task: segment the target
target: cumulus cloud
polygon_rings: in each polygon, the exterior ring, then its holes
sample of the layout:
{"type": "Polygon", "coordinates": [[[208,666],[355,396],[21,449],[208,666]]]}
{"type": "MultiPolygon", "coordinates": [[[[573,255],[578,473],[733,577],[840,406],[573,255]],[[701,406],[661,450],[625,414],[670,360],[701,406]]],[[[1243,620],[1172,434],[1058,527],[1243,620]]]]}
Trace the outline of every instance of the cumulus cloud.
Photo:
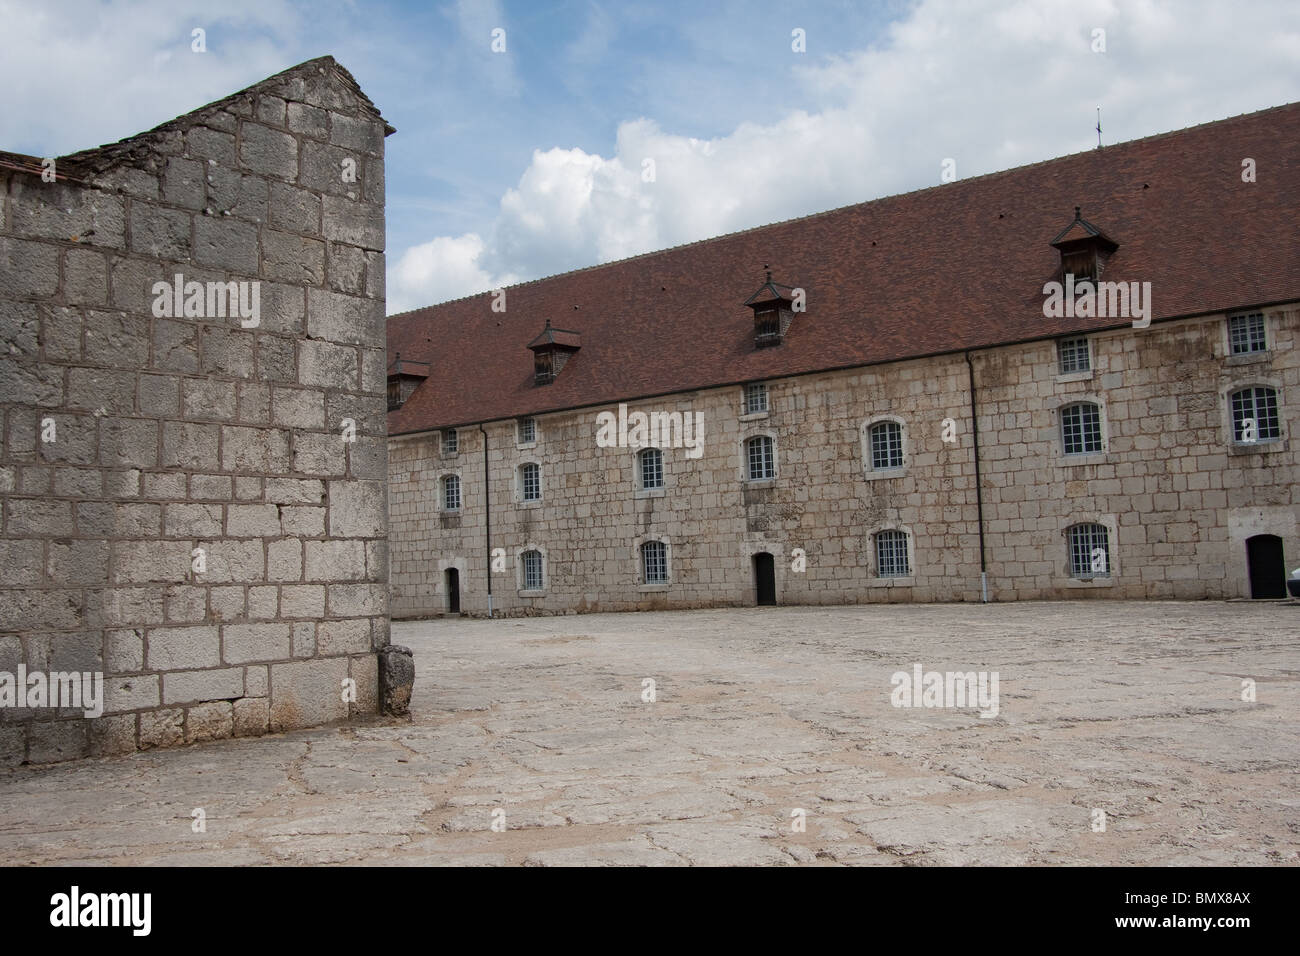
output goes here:
{"type": "Polygon", "coordinates": [[[1294,67],[1300,42],[1300,7],[1288,2],[1255,4],[1249,10],[1208,0],[1192,2],[1085,0],[1012,0],[996,7],[953,0],[924,0],[891,25],[875,45],[849,57],[825,58],[792,70],[805,106],[767,123],[742,123],[726,136],[700,140],[663,130],[652,119],[638,118],[620,124],[610,157],[560,146],[536,150],[515,186],[502,196],[495,221],[478,234],[432,240],[395,257],[389,285],[390,312],[495,288],[515,277],[532,278],[938,183],[945,160],[952,159],[959,179],[1094,147],[1095,108],[1101,106],[1105,142],[1112,143],[1296,100],[1294,67]]]}

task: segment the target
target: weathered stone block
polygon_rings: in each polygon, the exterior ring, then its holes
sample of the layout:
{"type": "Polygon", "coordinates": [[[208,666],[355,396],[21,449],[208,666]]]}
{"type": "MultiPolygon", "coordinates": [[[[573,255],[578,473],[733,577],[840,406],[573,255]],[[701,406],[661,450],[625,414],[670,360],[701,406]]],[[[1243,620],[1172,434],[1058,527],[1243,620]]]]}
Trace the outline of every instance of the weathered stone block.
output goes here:
{"type": "Polygon", "coordinates": [[[229,701],[200,704],[189,708],[185,720],[185,736],[187,742],[192,743],[207,740],[229,738],[233,732],[233,709],[229,701]]]}
{"type": "Polygon", "coordinates": [[[282,660],[290,657],[290,626],[286,623],[265,623],[261,624],[228,624],[223,627],[224,650],[225,664],[240,664],[253,662],[282,660]]]}
{"type": "Polygon", "coordinates": [[[244,696],[244,672],[242,668],[225,668],[184,672],[170,672],[162,676],[162,698],[164,704],[177,704],[234,699],[244,696]]]}
{"type": "Polygon", "coordinates": [[[276,732],[346,719],[349,711],[342,695],[343,681],[348,675],[348,658],[335,658],[271,664],[271,690],[270,727],[276,732]]]}
{"type": "Polygon", "coordinates": [[[147,669],[155,671],[185,670],[219,666],[219,632],[216,626],[199,626],[201,627],[153,628],[147,631],[147,669]]]}
{"type": "Polygon", "coordinates": [[[415,674],[412,652],[408,647],[390,644],[378,652],[380,706],[383,713],[395,716],[401,716],[409,713],[409,706],[415,674]]]}

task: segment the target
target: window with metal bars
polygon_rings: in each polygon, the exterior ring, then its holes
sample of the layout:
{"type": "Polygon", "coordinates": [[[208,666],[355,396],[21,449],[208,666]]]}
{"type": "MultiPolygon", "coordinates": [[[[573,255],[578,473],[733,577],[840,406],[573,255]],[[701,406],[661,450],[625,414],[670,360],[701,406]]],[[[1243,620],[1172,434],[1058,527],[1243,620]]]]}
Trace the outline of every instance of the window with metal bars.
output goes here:
{"type": "Polygon", "coordinates": [[[447,429],[442,432],[442,455],[453,455],[458,453],[458,435],[456,429],[447,429]]]}
{"type": "Polygon", "coordinates": [[[1065,406],[1060,410],[1063,448],[1065,455],[1075,455],[1101,452],[1103,449],[1100,420],[1100,407],[1094,403],[1084,402],[1065,406]]]}
{"type": "Polygon", "coordinates": [[[1057,345],[1059,374],[1066,374],[1091,371],[1089,338],[1083,337],[1073,338],[1058,340],[1057,345]]]}
{"type": "Polygon", "coordinates": [[[898,422],[886,422],[875,423],[870,430],[871,466],[873,470],[898,469],[903,467],[902,427],[898,422]]]}
{"type": "Polygon", "coordinates": [[[518,420],[518,440],[520,444],[528,444],[536,441],[536,418],[528,417],[518,420]]]}
{"type": "Polygon", "coordinates": [[[540,467],[535,463],[525,463],[520,468],[520,480],[521,496],[523,501],[537,501],[541,499],[540,475],[540,467]]]}
{"type": "Polygon", "coordinates": [[[1265,318],[1262,311],[1228,317],[1228,323],[1231,355],[1267,351],[1265,318]]]}
{"type": "Polygon", "coordinates": [[[1067,533],[1070,577],[1081,578],[1110,577],[1110,566],[1108,530],[1104,525],[1090,523],[1071,526],[1067,533]]]}
{"type": "Polygon", "coordinates": [[[1234,443],[1249,444],[1278,440],[1281,436],[1277,391],[1271,387],[1257,386],[1235,391],[1231,396],[1234,443]]]}
{"type": "Polygon", "coordinates": [[[768,388],[766,384],[758,383],[756,384],[747,384],[744,388],[743,414],[750,415],[769,411],[768,388]]]}
{"type": "Polygon", "coordinates": [[[522,553],[521,557],[522,567],[522,590],[537,591],[543,590],[544,583],[543,572],[543,556],[538,550],[530,550],[522,553]]]}
{"type": "Polygon", "coordinates": [[[644,584],[651,584],[668,583],[668,573],[666,553],[666,545],[661,541],[646,541],[641,546],[641,552],[643,579],[644,584]]]}
{"type": "Polygon", "coordinates": [[[658,448],[646,448],[639,453],[640,487],[644,490],[664,488],[663,452],[658,448]]]}
{"type": "Polygon", "coordinates": [[[908,537],[905,532],[896,530],[879,531],[875,536],[877,577],[907,577],[910,573],[910,566],[908,556],[908,537]]]}
{"type": "Polygon", "coordinates": [[[747,440],[746,445],[748,480],[752,481],[775,478],[775,468],[774,440],[769,436],[759,436],[747,440]]]}
{"type": "Polygon", "coordinates": [[[442,478],[443,506],[444,510],[451,511],[461,510],[461,484],[459,476],[449,475],[442,478]]]}

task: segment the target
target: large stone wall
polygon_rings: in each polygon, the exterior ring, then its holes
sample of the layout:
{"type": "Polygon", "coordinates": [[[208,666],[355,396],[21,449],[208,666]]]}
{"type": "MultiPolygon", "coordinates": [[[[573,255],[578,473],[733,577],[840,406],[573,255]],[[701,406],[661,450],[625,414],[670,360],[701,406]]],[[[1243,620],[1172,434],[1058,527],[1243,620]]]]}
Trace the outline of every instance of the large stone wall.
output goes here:
{"type": "Polygon", "coordinates": [[[377,710],[377,650],[387,644],[383,120],[343,68],[323,57],[129,141],[57,160],[55,181],[11,161],[0,169],[0,292],[3,527],[0,536],[0,671],[103,672],[103,716],[43,708],[0,708],[0,762],[38,762],[294,728],[377,710]],[[180,274],[185,282],[245,282],[260,295],[257,321],[213,313],[172,315],[154,288],[180,274]],[[355,422],[355,441],[345,441],[344,419],[355,422]]]}
{"type": "MultiPolygon", "coordinates": [[[[494,611],[509,614],[754,604],[753,553],[766,550],[775,556],[777,599],[788,604],[981,600],[979,543],[967,364],[956,355],[770,381],[767,416],[741,416],[741,387],[720,388],[634,403],[632,409],[703,413],[703,457],[665,450],[666,489],[661,495],[637,492],[635,451],[596,446],[597,415],[613,406],[540,416],[535,447],[520,447],[513,422],[487,424],[494,547],[505,550],[504,570],[492,575],[494,611]],[[875,477],[864,467],[863,428],[881,416],[903,422],[907,464],[902,475],[875,477]],[[876,578],[872,534],[890,527],[912,536],[912,575],[903,579],[876,578]],[[742,441],[763,432],[777,438],[777,480],[756,486],[742,481],[742,441]],[[641,584],[637,546],[649,536],[668,542],[671,581],[666,587],[641,584]],[[519,553],[533,547],[545,554],[545,594],[520,595],[519,553]],[[526,460],[541,464],[543,500],[535,506],[518,502],[516,470],[526,460]],[[806,571],[795,572],[795,548],[806,552],[806,571]],[[944,442],[944,419],[953,419],[953,441],[944,442]]],[[[1270,349],[1260,356],[1228,357],[1223,314],[1092,335],[1092,372],[1059,376],[1054,341],[1011,346],[974,353],[990,599],[1096,598],[1221,598],[1249,596],[1244,539],[1260,532],[1284,538],[1289,568],[1300,562],[1300,467],[1288,438],[1300,400],[1299,309],[1266,309],[1270,349]],[[1226,393],[1252,383],[1278,387],[1284,440],[1243,448],[1230,443],[1226,393]],[[1087,397],[1101,401],[1106,449],[1098,456],[1062,458],[1058,407],[1087,397]],[[1065,529],[1084,520],[1110,527],[1110,575],[1086,581],[1070,578],[1065,529]]],[[[392,606],[395,616],[420,616],[447,611],[447,568],[457,568],[463,610],[478,615],[487,611],[482,436],[474,427],[459,429],[457,454],[443,456],[437,434],[390,439],[392,606]],[[458,515],[441,511],[440,481],[447,473],[461,476],[464,505],[458,515]]]]}

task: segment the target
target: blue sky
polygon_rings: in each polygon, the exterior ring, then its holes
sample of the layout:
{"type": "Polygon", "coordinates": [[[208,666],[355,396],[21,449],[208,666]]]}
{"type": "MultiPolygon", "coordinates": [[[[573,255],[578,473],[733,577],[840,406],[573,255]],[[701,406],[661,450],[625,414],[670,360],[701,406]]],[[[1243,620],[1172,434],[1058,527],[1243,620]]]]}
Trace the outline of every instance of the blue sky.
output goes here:
{"type": "Polygon", "coordinates": [[[465,0],[441,2],[135,0],[130,2],[0,0],[0,80],[15,93],[0,116],[0,149],[54,156],[131,135],[326,52],[347,66],[398,132],[387,140],[389,313],[573,268],[938,183],[944,159],[954,159],[959,179],[1093,147],[1095,107],[1102,106],[1105,141],[1111,143],[1300,100],[1300,5],[1291,0],[917,0],[908,2],[743,3],[465,0]],[[190,30],[206,29],[208,53],[191,53],[190,30]],[[492,30],[505,29],[506,52],[492,52],[492,30]],[[794,50],[794,30],[803,30],[805,50],[794,50]]]}

